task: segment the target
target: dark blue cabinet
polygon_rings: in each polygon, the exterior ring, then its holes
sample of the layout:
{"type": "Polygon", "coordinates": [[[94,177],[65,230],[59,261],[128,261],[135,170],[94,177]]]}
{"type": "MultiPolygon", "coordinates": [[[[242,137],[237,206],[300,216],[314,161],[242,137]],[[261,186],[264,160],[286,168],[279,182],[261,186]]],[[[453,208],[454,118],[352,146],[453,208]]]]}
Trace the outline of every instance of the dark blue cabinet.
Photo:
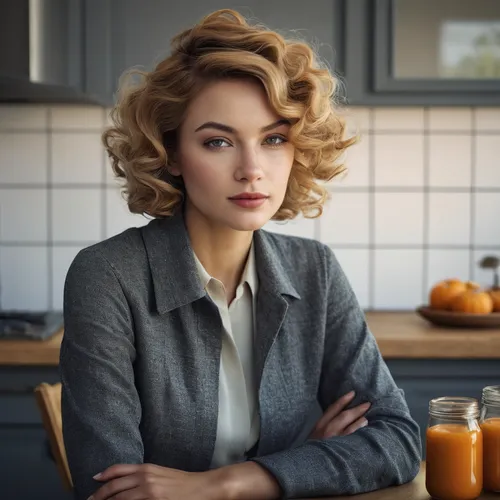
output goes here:
{"type": "Polygon", "coordinates": [[[56,466],[51,457],[38,409],[33,394],[34,387],[42,382],[54,383],[58,380],[57,367],[0,367],[0,484],[2,500],[33,500],[37,499],[68,500],[72,498],[71,493],[64,490],[56,466]]]}

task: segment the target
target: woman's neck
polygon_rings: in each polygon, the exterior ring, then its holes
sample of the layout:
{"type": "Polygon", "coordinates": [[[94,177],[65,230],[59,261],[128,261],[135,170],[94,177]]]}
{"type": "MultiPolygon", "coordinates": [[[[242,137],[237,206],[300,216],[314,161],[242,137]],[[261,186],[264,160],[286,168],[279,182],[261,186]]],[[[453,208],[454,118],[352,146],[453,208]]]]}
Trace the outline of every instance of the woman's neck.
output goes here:
{"type": "Polygon", "coordinates": [[[184,217],[192,248],[208,274],[222,282],[225,288],[228,304],[233,300],[244,269],[250,248],[252,243],[253,231],[238,231],[226,226],[215,225],[195,211],[187,208],[184,217]]]}

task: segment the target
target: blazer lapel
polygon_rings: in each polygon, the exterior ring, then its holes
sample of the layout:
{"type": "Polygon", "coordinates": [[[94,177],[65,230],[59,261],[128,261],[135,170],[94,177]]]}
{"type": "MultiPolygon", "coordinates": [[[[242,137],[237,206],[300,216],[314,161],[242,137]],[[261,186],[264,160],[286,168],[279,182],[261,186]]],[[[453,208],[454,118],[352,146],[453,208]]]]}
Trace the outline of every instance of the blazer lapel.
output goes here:
{"type": "Polygon", "coordinates": [[[301,299],[298,293],[281,263],[285,256],[279,255],[270,235],[262,230],[254,232],[254,238],[257,268],[259,279],[259,290],[257,296],[255,351],[255,363],[257,386],[260,390],[265,363],[269,352],[278,335],[287,311],[289,303],[286,296],[301,299]]]}
{"type": "Polygon", "coordinates": [[[255,357],[255,374],[257,382],[257,388],[260,390],[263,372],[267,356],[279,332],[288,308],[288,304],[285,298],[266,289],[259,288],[257,299],[256,324],[256,334],[254,351],[255,357]]]}

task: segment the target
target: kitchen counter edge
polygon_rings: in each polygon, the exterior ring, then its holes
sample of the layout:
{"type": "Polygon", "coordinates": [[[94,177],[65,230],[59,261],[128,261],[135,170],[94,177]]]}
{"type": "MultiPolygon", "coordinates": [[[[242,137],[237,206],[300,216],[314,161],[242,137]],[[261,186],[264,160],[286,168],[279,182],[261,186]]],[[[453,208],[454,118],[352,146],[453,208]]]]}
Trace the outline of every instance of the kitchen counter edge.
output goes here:
{"type": "MultiPolygon", "coordinates": [[[[429,323],[414,312],[371,311],[366,313],[367,324],[377,340],[381,353],[385,359],[500,359],[500,328],[490,329],[468,329],[446,328],[437,327],[429,323]]],[[[63,328],[56,334],[46,341],[20,340],[0,340],[0,365],[23,365],[58,366],[60,346],[63,334],[63,328]]]]}

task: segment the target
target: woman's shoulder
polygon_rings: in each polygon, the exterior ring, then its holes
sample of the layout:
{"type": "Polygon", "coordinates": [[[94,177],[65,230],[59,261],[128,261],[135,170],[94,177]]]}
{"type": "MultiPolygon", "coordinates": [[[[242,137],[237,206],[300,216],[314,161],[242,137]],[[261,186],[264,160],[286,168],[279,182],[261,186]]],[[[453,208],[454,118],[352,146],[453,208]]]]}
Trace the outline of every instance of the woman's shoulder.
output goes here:
{"type": "Polygon", "coordinates": [[[88,276],[101,274],[104,268],[110,268],[115,272],[120,272],[124,270],[132,271],[146,262],[146,254],[141,233],[141,228],[129,228],[120,233],[91,245],[84,248],[77,253],[72,262],[70,267],[70,271],[88,276]]]}

